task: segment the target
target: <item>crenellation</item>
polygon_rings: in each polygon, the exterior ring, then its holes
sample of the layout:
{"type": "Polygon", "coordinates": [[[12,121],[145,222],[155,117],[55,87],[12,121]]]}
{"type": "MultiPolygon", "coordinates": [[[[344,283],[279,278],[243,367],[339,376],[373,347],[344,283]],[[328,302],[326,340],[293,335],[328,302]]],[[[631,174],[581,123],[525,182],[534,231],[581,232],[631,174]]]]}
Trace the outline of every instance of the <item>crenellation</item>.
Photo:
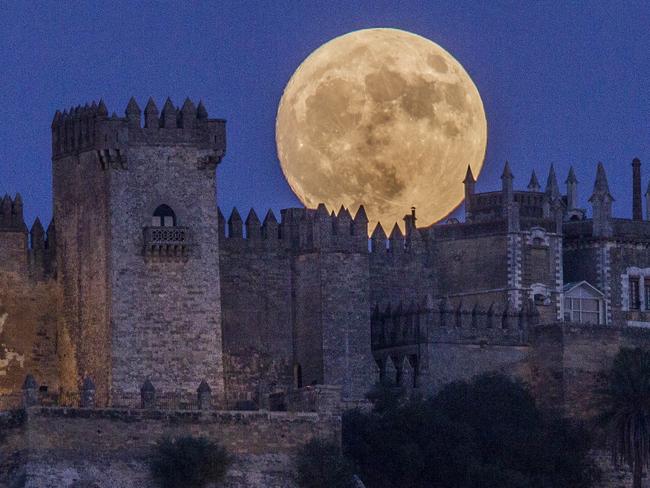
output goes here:
{"type": "Polygon", "coordinates": [[[575,411],[585,408],[577,378],[593,383],[593,372],[611,358],[621,344],[650,344],[645,328],[650,328],[650,220],[639,220],[640,161],[634,161],[635,219],[615,218],[603,164],[598,165],[590,212],[577,208],[577,176],[571,167],[562,196],[552,165],[543,192],[533,170],[527,190],[516,189],[510,163],[505,163],[499,190],[478,193],[471,167],[465,176],[466,218],[419,228],[414,207],[404,218],[404,233],[396,222],[388,236],[379,222],[369,236],[366,209],[283,208],[280,223],[269,209],[262,222],[253,208],[243,217],[235,207],[227,219],[215,204],[216,166],[225,153],[225,121],[209,118],[205,105],[186,99],[180,109],[168,98],[160,111],[151,98],[143,110],[131,97],[122,117],[111,114],[103,101],[56,112],[52,124],[54,216],[46,232],[38,218],[26,229],[21,195],[0,200],[0,393],[17,393],[27,373],[32,373],[36,384],[95,413],[102,407],[141,403],[143,383],[154,385],[154,403],[162,404],[168,396],[199,405],[196,415],[211,415],[215,408],[262,408],[282,400],[310,406],[321,392],[334,412],[340,412],[330,394],[335,391],[347,405],[357,404],[377,381],[399,385],[411,392],[432,393],[448,382],[495,370],[528,380],[541,399],[575,411]],[[577,362],[586,360],[587,373],[577,362]]]}
{"type": "Polygon", "coordinates": [[[193,103],[188,98],[180,110],[174,106],[172,101],[168,98],[165,103],[160,118],[155,102],[150,98],[144,110],[144,127],[140,126],[140,108],[132,97],[126,109],[124,118],[114,115],[109,118],[107,108],[102,99],[98,106],[95,102],[89,107],[79,107],[56,113],[52,123],[52,154],[54,160],[88,151],[95,151],[103,170],[111,168],[124,169],[128,166],[129,149],[135,145],[191,145],[201,148],[204,152],[194,161],[199,168],[214,168],[221,160],[225,154],[225,121],[221,119],[209,119],[204,106],[201,111],[193,108],[193,103]]]}
{"type": "Polygon", "coordinates": [[[236,207],[234,207],[228,220],[228,235],[229,239],[239,239],[243,238],[243,222],[239,213],[236,207]]]}

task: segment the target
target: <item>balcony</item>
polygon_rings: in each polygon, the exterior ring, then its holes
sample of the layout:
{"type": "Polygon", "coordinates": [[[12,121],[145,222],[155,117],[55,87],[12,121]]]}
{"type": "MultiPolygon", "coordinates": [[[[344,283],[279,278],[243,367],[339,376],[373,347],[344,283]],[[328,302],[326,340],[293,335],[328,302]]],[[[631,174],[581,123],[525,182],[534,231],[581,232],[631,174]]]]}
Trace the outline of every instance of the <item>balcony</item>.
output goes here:
{"type": "Polygon", "coordinates": [[[190,233],[189,228],[185,227],[144,227],[144,254],[146,259],[161,260],[185,260],[189,256],[190,246],[190,233]]]}

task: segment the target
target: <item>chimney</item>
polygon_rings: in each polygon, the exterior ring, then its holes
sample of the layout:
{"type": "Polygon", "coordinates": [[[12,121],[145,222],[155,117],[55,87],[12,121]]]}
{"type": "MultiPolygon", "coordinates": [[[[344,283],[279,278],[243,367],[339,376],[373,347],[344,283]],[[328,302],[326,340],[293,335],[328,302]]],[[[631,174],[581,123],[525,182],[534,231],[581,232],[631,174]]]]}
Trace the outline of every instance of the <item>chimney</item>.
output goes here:
{"type": "Polygon", "coordinates": [[[638,158],[634,158],[632,162],[633,174],[633,216],[633,220],[638,221],[643,220],[642,202],[641,183],[641,163],[638,158]]]}

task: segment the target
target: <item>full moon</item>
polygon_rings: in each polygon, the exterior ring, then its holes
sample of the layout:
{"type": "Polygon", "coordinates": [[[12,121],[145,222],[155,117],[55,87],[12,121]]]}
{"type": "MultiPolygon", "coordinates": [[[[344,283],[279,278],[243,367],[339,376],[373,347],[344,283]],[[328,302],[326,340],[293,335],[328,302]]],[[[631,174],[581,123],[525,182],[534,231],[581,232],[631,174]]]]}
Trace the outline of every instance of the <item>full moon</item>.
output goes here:
{"type": "Polygon", "coordinates": [[[403,218],[414,205],[417,209],[418,226],[429,225],[443,219],[460,204],[464,196],[463,181],[468,163],[476,178],[483,164],[487,139],[487,126],[483,104],[476,86],[459,62],[437,44],[419,35],[396,29],[378,28],[355,31],[333,39],[320,47],[304,60],[288,82],[279,105],[276,123],[276,144],[282,169],[292,189],[306,207],[314,208],[321,202],[336,211],[342,204],[354,212],[359,205],[364,204],[372,229],[379,220],[388,232],[396,221],[403,227],[403,218]]]}

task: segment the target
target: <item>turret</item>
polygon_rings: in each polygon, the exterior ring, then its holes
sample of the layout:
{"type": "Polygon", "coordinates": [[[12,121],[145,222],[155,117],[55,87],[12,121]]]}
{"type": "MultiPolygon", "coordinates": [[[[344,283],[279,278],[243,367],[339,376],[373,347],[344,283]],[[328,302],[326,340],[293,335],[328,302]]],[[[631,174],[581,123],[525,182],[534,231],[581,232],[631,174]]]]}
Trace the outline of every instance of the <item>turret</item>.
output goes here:
{"type": "Polygon", "coordinates": [[[465,193],[465,216],[466,220],[470,219],[472,214],[471,207],[471,198],[475,192],[475,187],[476,181],[472,172],[470,165],[468,165],[467,168],[466,175],[463,181],[464,185],[465,193]]]}
{"type": "Polygon", "coordinates": [[[633,203],[632,215],[633,220],[638,221],[643,220],[642,202],[641,185],[641,163],[638,158],[634,158],[632,162],[633,174],[633,189],[632,187],[633,203]]]}
{"type": "Polygon", "coordinates": [[[574,171],[573,166],[571,166],[566,180],[567,196],[567,210],[570,211],[576,209],[578,205],[578,198],[577,189],[578,181],[575,175],[574,171]]]}
{"type": "Polygon", "coordinates": [[[597,168],[597,173],[593,192],[589,200],[592,205],[593,213],[593,234],[596,236],[611,236],[612,232],[611,221],[611,206],[614,199],[610,193],[606,176],[603,164],[599,162],[597,168]]]}
{"type": "Polygon", "coordinates": [[[551,164],[544,193],[543,204],[543,214],[545,218],[554,218],[554,213],[553,209],[556,207],[555,203],[560,197],[559,187],[557,181],[557,179],[553,164],[551,164]]]}
{"type": "Polygon", "coordinates": [[[559,186],[553,164],[551,164],[546,184],[545,193],[549,201],[552,202],[560,198],[559,186]]]}
{"type": "Polygon", "coordinates": [[[531,174],[531,177],[527,187],[528,190],[534,192],[539,192],[541,189],[538,179],[534,170],[533,170],[531,174]]]}

